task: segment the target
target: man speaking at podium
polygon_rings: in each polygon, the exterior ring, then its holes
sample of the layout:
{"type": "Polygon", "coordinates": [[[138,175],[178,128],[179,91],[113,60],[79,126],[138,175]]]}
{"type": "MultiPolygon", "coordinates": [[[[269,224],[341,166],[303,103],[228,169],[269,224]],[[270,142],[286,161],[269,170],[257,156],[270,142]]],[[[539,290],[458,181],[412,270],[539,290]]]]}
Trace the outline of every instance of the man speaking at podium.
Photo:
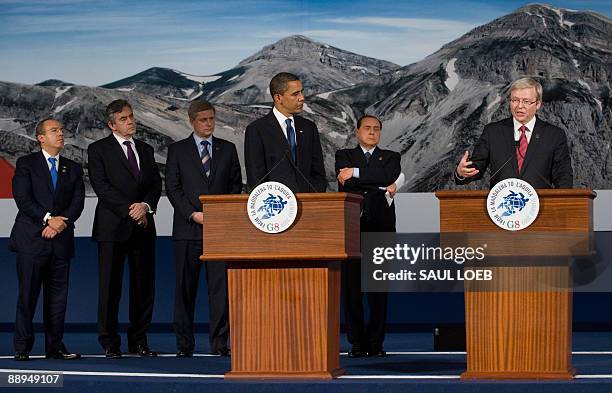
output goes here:
{"type": "Polygon", "coordinates": [[[522,78],[512,83],[509,93],[510,109],[512,117],[487,125],[475,146],[471,158],[467,150],[461,159],[454,174],[456,184],[465,184],[482,178],[488,166],[491,166],[490,187],[507,178],[519,178],[529,183],[535,188],[573,188],[573,174],[570,156],[565,133],[559,128],[536,118],[535,114],[542,104],[542,85],[532,78],[522,78]]]}
{"type": "Polygon", "coordinates": [[[274,108],[270,113],[248,125],[246,129],[244,146],[246,171],[249,191],[260,183],[267,181],[276,181],[286,185],[294,192],[324,192],[326,188],[325,171],[318,130],[315,124],[311,121],[295,115],[303,111],[304,99],[302,83],[296,75],[283,72],[274,76],[269,85],[270,93],[274,102],[274,108]]]}

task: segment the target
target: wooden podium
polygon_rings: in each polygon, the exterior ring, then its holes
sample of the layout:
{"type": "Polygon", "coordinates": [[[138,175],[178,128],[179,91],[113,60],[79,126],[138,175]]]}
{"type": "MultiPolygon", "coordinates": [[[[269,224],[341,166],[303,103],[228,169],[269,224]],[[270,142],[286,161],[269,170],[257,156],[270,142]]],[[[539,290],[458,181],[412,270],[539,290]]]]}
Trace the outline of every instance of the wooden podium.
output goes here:
{"type": "Polygon", "coordinates": [[[339,361],[341,261],[360,257],[360,240],[359,221],[361,196],[344,193],[297,193],[298,215],[292,227],[279,234],[267,234],[254,227],[247,216],[247,195],[230,195],[200,196],[204,214],[204,242],[202,262],[224,261],[228,263],[228,286],[231,352],[231,369],[224,378],[241,379],[330,379],[344,373],[339,361]]]}
{"type": "Polygon", "coordinates": [[[461,375],[461,379],[539,379],[568,380],[573,378],[574,371],[571,361],[572,339],[572,292],[568,265],[520,267],[519,261],[526,257],[531,258],[558,257],[587,254],[591,251],[590,235],[593,225],[592,204],[595,194],[590,190],[567,189],[563,190],[537,190],[540,201],[540,212],[534,223],[526,229],[516,232],[503,231],[491,221],[486,210],[487,191],[440,191],[436,193],[440,203],[440,230],[442,240],[445,234],[466,233],[464,241],[489,245],[486,256],[511,258],[515,256],[517,261],[509,266],[492,268],[498,279],[493,288],[485,284],[465,283],[465,306],[467,358],[467,370],[461,375]],[[551,283],[551,290],[541,289],[542,282],[551,283]]]}

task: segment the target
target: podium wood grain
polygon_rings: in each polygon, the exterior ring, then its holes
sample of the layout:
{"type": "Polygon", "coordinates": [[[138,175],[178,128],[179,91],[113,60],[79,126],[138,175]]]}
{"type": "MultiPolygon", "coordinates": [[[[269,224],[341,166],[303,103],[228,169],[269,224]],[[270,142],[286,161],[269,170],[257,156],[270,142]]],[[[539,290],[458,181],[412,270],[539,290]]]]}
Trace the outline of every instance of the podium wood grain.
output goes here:
{"type": "Polygon", "coordinates": [[[361,196],[343,193],[310,193],[297,195],[299,213],[293,226],[281,234],[268,234],[260,231],[252,225],[247,215],[247,195],[202,196],[204,219],[203,239],[204,245],[203,262],[228,261],[228,286],[231,350],[231,370],[224,376],[229,379],[331,379],[343,373],[339,361],[341,260],[360,257],[359,217],[361,196]]]}
{"type": "MultiPolygon", "coordinates": [[[[568,266],[541,266],[519,267],[521,263],[510,263],[510,267],[491,267],[496,280],[493,289],[490,283],[466,282],[465,295],[467,370],[462,374],[461,379],[539,379],[568,380],[573,378],[574,370],[571,363],[572,331],[572,296],[568,266]]],[[[514,254],[518,262],[525,257],[557,255],[588,254],[590,247],[589,234],[592,230],[592,201],[595,195],[591,190],[537,190],[540,200],[540,214],[531,226],[517,233],[509,233],[496,226],[488,217],[486,207],[487,191],[442,191],[435,193],[440,201],[440,232],[453,234],[466,232],[468,241],[475,241],[490,234],[498,233],[501,240],[487,251],[487,256],[511,258],[514,254]],[[558,240],[567,238],[577,241],[570,253],[560,252],[561,246],[558,240]],[[529,244],[529,247],[516,247],[516,244],[529,244]]]]}

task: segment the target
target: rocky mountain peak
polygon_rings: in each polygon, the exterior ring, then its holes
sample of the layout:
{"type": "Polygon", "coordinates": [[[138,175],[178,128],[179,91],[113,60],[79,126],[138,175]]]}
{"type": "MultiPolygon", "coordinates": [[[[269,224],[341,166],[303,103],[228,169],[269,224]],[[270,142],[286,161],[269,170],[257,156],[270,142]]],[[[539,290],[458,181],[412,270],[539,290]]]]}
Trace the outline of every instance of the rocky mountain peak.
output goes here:
{"type": "Polygon", "coordinates": [[[53,87],[62,87],[73,86],[74,84],[57,79],[49,79],[36,84],[36,86],[53,87]]]}

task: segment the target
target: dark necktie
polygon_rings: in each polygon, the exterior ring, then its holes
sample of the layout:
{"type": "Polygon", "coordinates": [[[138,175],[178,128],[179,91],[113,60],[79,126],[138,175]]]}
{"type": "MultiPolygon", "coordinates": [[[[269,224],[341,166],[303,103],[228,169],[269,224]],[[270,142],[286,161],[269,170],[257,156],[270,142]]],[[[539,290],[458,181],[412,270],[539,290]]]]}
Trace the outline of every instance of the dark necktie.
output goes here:
{"type": "Polygon", "coordinates": [[[290,148],[291,155],[294,162],[296,161],[297,147],[295,131],[294,130],[291,119],[286,119],[286,126],[288,143],[290,148]]]}
{"type": "Polygon", "coordinates": [[[131,146],[132,142],[128,141],[125,141],[124,144],[127,148],[127,153],[128,161],[130,168],[130,169],[135,178],[138,179],[139,177],[139,169],[135,153],[131,146]]]}
{"type": "Polygon", "coordinates": [[[365,155],[366,161],[366,165],[369,164],[369,161],[371,157],[371,153],[370,152],[366,152],[365,155]]]}
{"type": "Polygon", "coordinates": [[[48,160],[51,165],[50,170],[51,179],[53,187],[54,192],[57,184],[58,174],[56,167],[56,163],[57,159],[53,157],[49,157],[48,160]]]}
{"type": "Polygon", "coordinates": [[[207,178],[210,176],[211,162],[211,158],[209,152],[208,146],[210,145],[209,141],[201,141],[200,144],[202,145],[201,160],[204,171],[207,178]]]}
{"type": "Polygon", "coordinates": [[[519,173],[521,172],[524,161],[524,160],[528,145],[528,142],[526,136],[526,127],[522,124],[520,128],[521,134],[519,140],[519,146],[516,151],[517,157],[518,169],[519,173]]]}

